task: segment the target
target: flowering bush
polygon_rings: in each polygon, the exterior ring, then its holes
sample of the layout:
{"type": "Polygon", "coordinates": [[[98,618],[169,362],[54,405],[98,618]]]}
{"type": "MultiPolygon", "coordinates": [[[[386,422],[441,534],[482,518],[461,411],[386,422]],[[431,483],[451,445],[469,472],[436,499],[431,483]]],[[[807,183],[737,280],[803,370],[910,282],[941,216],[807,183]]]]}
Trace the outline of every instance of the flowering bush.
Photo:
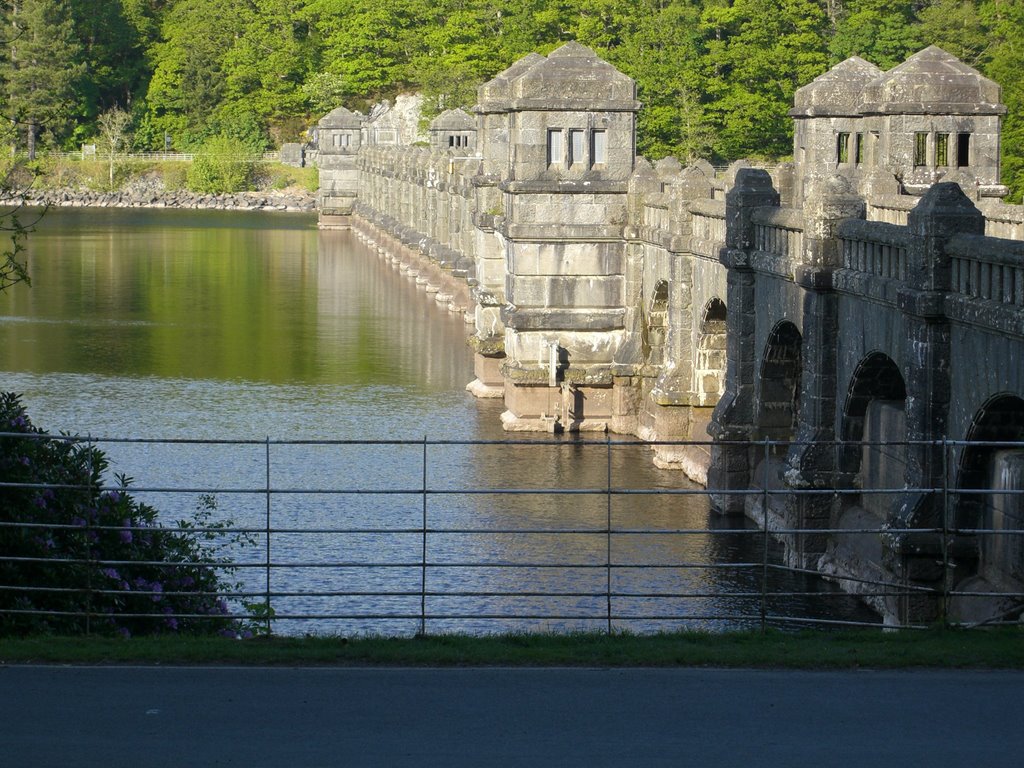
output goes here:
{"type": "Polygon", "coordinates": [[[218,544],[230,523],[211,524],[215,502],[209,497],[202,498],[196,513],[173,528],[159,526],[155,508],[134,499],[126,490],[131,480],[119,475],[117,490],[101,490],[102,478],[109,465],[106,455],[94,446],[61,437],[53,437],[33,426],[17,394],[0,392],[0,434],[0,468],[0,537],[0,635],[42,632],[69,634],[88,631],[123,635],[179,632],[196,633],[234,633],[238,630],[221,595],[235,586],[225,583],[232,571],[218,544]]]}

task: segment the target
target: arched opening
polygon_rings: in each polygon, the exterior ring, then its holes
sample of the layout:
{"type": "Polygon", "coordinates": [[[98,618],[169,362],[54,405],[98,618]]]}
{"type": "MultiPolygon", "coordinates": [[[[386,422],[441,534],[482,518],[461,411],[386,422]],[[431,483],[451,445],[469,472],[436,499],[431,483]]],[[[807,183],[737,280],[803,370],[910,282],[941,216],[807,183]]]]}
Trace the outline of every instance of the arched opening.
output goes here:
{"type": "MultiPolygon", "coordinates": [[[[884,582],[889,578],[883,562],[883,543],[877,532],[883,528],[904,487],[907,449],[905,411],[907,393],[905,381],[896,363],[884,353],[872,352],[859,363],[850,381],[843,409],[837,460],[837,484],[847,491],[838,496],[839,502],[833,509],[834,519],[833,527],[850,532],[830,535],[827,553],[832,569],[861,579],[876,579],[884,582]]],[[[884,615],[888,610],[885,598],[871,595],[865,601],[884,615]]]]}
{"type": "Polygon", "coordinates": [[[665,280],[659,280],[655,285],[647,310],[646,319],[643,328],[643,346],[644,360],[650,365],[662,365],[664,361],[664,352],[668,320],[669,283],[665,280]]]}
{"type": "MultiPolygon", "coordinates": [[[[757,401],[756,432],[759,439],[787,442],[792,441],[795,434],[798,414],[802,366],[802,337],[794,324],[788,321],[781,321],[772,331],[767,342],[760,370],[759,385],[759,396],[757,401]]],[[[788,447],[780,444],[773,453],[784,454],[788,447]]]]}
{"type": "Polygon", "coordinates": [[[838,458],[839,480],[846,488],[857,487],[870,492],[854,497],[843,497],[849,502],[865,508],[884,522],[898,493],[872,493],[872,491],[893,490],[904,487],[904,473],[906,462],[905,406],[907,393],[904,379],[896,363],[884,353],[872,352],[858,364],[849,387],[844,407],[841,437],[843,441],[838,458]]]}
{"type": "Polygon", "coordinates": [[[724,388],[725,370],[726,366],[727,314],[726,304],[720,298],[713,298],[705,307],[702,318],[697,346],[696,367],[696,390],[700,395],[701,403],[711,405],[717,402],[724,388]]]}
{"type": "MultiPolygon", "coordinates": [[[[756,405],[754,438],[780,441],[770,447],[767,457],[760,446],[752,446],[751,464],[754,468],[752,480],[754,486],[777,490],[782,488],[786,454],[795,435],[797,422],[802,369],[801,336],[795,325],[786,320],[776,325],[769,336],[761,364],[756,405]]],[[[764,509],[760,495],[750,495],[745,500],[746,514],[757,522],[772,516],[779,520],[784,519],[784,496],[772,495],[769,500],[768,509],[764,509]]]]}
{"type": "MultiPolygon", "coordinates": [[[[998,533],[1024,529],[1024,483],[1024,400],[1015,395],[1002,394],[989,399],[976,414],[967,435],[967,443],[960,455],[954,523],[957,533],[953,548],[957,569],[956,592],[1024,591],[1024,536],[998,533]],[[973,529],[993,532],[972,534],[973,529]]],[[[950,608],[954,620],[980,621],[1020,612],[1024,605],[1020,599],[954,596],[950,608]]]]}

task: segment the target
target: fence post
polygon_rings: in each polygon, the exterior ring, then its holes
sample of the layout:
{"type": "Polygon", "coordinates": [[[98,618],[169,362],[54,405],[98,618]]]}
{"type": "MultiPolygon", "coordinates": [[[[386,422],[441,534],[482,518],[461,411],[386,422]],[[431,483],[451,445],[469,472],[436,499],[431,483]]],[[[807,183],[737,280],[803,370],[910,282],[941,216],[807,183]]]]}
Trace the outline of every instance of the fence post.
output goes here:
{"type": "MultiPolygon", "coordinates": [[[[85,633],[87,637],[91,634],[91,620],[93,612],[93,579],[94,563],[92,543],[92,520],[90,515],[86,514],[86,558],[87,562],[86,577],[87,581],[86,588],[86,602],[85,633]]],[[[91,436],[87,436],[86,444],[89,449],[89,476],[88,483],[91,484],[93,475],[96,470],[95,463],[96,456],[91,436]]],[[[96,488],[97,504],[103,483],[97,477],[96,488]]]]}
{"type": "Polygon", "coordinates": [[[944,436],[942,440],[943,452],[942,475],[942,492],[943,496],[942,511],[942,556],[943,560],[942,583],[942,603],[941,610],[943,628],[949,628],[950,573],[949,552],[949,514],[950,510],[949,477],[949,452],[950,448],[948,438],[944,436]]]}
{"type": "Polygon", "coordinates": [[[610,435],[606,431],[606,600],[607,634],[612,634],[611,574],[611,534],[612,512],[611,453],[610,435]]]}
{"type": "Polygon", "coordinates": [[[768,549],[769,542],[768,531],[769,498],[768,487],[768,477],[770,450],[770,443],[769,438],[765,437],[761,476],[762,488],[762,515],[763,519],[762,538],[762,562],[760,616],[760,629],[763,635],[766,631],[767,601],[768,549]]]}
{"type": "Polygon", "coordinates": [[[421,601],[420,636],[426,636],[426,590],[427,568],[427,527],[428,517],[427,494],[427,436],[424,435],[422,446],[422,531],[421,554],[421,601]]]}
{"type": "Polygon", "coordinates": [[[266,486],[265,498],[266,502],[265,519],[266,552],[265,573],[265,607],[266,633],[268,637],[271,635],[272,629],[271,619],[272,615],[271,604],[271,484],[270,438],[268,434],[265,444],[265,474],[266,486]]]}

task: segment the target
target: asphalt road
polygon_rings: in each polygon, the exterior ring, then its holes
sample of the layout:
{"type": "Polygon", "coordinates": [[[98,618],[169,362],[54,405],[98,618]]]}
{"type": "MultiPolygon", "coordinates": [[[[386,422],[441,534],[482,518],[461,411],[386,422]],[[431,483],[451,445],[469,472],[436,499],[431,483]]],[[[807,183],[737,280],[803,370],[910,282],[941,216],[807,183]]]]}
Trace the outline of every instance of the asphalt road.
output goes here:
{"type": "Polygon", "coordinates": [[[469,669],[0,666],[0,767],[9,768],[56,766],[247,766],[773,766],[1020,766],[1024,760],[1024,730],[1021,726],[1024,672],[805,672],[696,669],[469,669]]]}

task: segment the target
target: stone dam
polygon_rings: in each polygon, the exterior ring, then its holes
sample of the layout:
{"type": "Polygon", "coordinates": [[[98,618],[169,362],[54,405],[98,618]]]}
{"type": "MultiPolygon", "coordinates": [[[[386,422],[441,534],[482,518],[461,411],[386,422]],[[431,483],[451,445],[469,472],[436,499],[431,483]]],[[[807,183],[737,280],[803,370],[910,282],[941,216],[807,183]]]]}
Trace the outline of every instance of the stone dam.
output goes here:
{"type": "Polygon", "coordinates": [[[851,57],[795,93],[793,161],[768,169],[737,161],[722,173],[705,162],[648,161],[636,155],[637,94],[634,81],[579,44],[569,42],[546,57],[531,53],[479,88],[474,114],[450,109],[431,122],[428,142],[419,142],[397,110],[379,109],[368,118],[340,107],[319,121],[312,158],[321,170],[320,226],[352,228],[473,324],[474,396],[504,398],[503,426],[515,430],[608,431],[651,441],[655,461],[708,485],[719,513],[750,516],[783,541],[788,563],[834,577],[892,621],[928,622],[947,614],[967,622],[1020,614],[1023,604],[1024,510],[1024,427],[1024,209],[1000,202],[1000,120],[1004,112],[999,86],[937,47],[928,47],[889,71],[851,57]],[[888,595],[878,583],[920,587],[920,598],[888,595]]]}

